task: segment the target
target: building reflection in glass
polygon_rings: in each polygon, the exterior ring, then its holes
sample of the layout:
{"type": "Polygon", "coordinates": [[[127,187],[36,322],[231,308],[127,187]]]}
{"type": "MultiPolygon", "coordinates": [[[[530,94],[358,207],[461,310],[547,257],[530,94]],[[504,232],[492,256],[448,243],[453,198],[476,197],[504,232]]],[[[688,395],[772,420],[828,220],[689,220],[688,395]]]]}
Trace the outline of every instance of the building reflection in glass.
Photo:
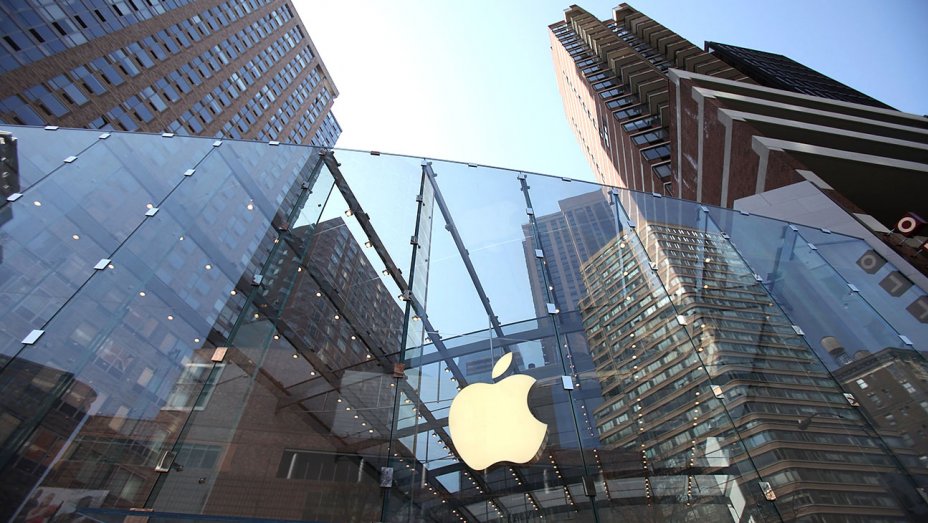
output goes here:
{"type": "Polygon", "coordinates": [[[861,240],[697,204],[526,173],[398,157],[234,141],[11,127],[31,183],[19,199],[3,202],[0,350],[0,488],[4,520],[78,518],[120,522],[128,516],[183,520],[206,519],[348,521],[608,521],[917,521],[924,518],[927,333],[898,327],[918,320],[906,308],[925,291],[909,287],[896,303],[880,284],[895,268],[852,263],[869,252],[861,240]],[[464,386],[492,382],[491,368],[505,353],[513,353],[513,372],[534,377],[527,408],[547,429],[537,460],[472,471],[458,456],[447,424],[450,406],[464,386]],[[62,151],[77,159],[60,164],[62,151]]]}

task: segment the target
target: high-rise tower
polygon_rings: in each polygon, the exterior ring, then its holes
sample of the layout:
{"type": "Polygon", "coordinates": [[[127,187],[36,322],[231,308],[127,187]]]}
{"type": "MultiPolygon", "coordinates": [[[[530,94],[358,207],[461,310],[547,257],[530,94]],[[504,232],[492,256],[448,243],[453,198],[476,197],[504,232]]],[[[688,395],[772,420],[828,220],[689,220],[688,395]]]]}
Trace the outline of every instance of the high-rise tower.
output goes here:
{"type": "Polygon", "coordinates": [[[143,2],[139,0],[123,2],[94,1],[44,4],[39,2],[3,3],[0,7],[2,22],[0,49],[0,122],[33,125],[52,125],[280,141],[332,146],[341,130],[330,109],[338,93],[307,32],[291,3],[283,0],[143,2]]]}
{"type": "Polygon", "coordinates": [[[601,21],[580,7],[572,6],[565,12],[565,20],[550,26],[552,50],[558,84],[568,118],[582,146],[598,181],[611,185],[652,192],[669,193],[676,191],[671,168],[670,120],[667,72],[671,67],[736,80],[747,80],[746,76],[628,5],[622,4],[614,10],[614,20],[601,21]]]}
{"type": "Polygon", "coordinates": [[[601,21],[577,6],[567,9],[564,21],[550,26],[556,74],[567,114],[597,178],[602,183],[748,211],[865,238],[883,256],[905,255],[910,261],[898,261],[909,279],[928,272],[928,236],[920,229],[892,235],[895,224],[906,215],[925,216],[928,212],[919,195],[924,193],[928,140],[928,118],[895,110],[835,80],[780,55],[709,42],[705,52],[624,3],[615,9],[613,20],[601,21]]]}

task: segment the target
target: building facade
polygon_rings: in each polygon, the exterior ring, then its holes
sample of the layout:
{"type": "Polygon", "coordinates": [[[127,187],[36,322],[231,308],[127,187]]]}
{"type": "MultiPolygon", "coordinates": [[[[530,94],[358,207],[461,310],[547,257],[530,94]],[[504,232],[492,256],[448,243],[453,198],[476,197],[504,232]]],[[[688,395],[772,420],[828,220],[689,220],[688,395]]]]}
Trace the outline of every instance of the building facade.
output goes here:
{"type": "Polygon", "coordinates": [[[887,109],[893,108],[821,73],[782,55],[726,44],[706,41],[705,50],[749,77],[760,85],[819,97],[839,100],[887,109]]]}
{"type": "MultiPolygon", "coordinates": [[[[595,411],[600,440],[606,447],[629,448],[643,444],[652,466],[659,470],[674,470],[687,475],[687,503],[704,493],[706,478],[735,492],[755,488],[748,476],[726,477],[728,471],[755,468],[776,493],[780,516],[787,521],[840,520],[916,517],[905,509],[915,500],[894,498],[893,492],[876,493],[871,485],[893,483],[896,463],[893,451],[912,457],[919,451],[912,443],[903,449],[886,449],[877,430],[862,427],[864,420],[843,394],[844,388],[832,378],[806,342],[723,235],[707,220],[704,224],[648,223],[642,232],[639,244],[627,236],[593,256],[582,270],[590,292],[583,305],[584,325],[601,326],[588,340],[605,400],[595,411]],[[849,426],[838,439],[831,432],[836,419],[849,426]],[[827,445],[830,451],[815,455],[807,450],[809,446],[827,445]],[[805,459],[813,459],[827,470],[811,468],[805,459]],[[704,435],[700,442],[690,438],[691,430],[704,435]]],[[[730,500],[719,496],[717,505],[704,499],[701,514],[711,521],[728,518],[730,500]]],[[[647,486],[651,479],[644,474],[641,485],[647,486]]]]}
{"type": "Polygon", "coordinates": [[[920,193],[925,170],[928,118],[900,112],[824,75],[780,55],[707,41],[705,52],[624,3],[614,10],[614,19],[601,21],[575,5],[566,11],[564,21],[550,26],[555,71],[565,110],[598,181],[610,185],[663,194],[728,207],[738,207],[738,201],[807,181],[817,188],[801,195],[808,201],[824,193],[827,206],[837,206],[836,212],[771,205],[760,197],[744,203],[744,208],[804,224],[868,236],[914,261],[915,272],[925,273],[928,262],[923,246],[928,238],[923,228],[914,234],[892,235],[896,222],[910,213],[923,217],[928,211],[915,195],[920,193]]]}
{"type": "MultiPolygon", "coordinates": [[[[928,157],[928,118],[900,112],[783,56],[709,41],[703,51],[624,3],[614,10],[614,19],[601,21],[575,5],[566,11],[565,20],[550,26],[556,75],[566,111],[599,182],[743,210],[864,238],[880,255],[894,260],[904,277],[903,286],[928,284],[928,229],[922,225],[904,233],[896,231],[898,221],[907,216],[924,217],[928,210],[920,199],[928,157]]],[[[915,296],[913,311],[923,307],[915,296]]]]}
{"type": "MultiPolygon", "coordinates": [[[[17,149],[19,189],[3,199],[0,346],[0,519],[18,521],[77,518],[272,521],[536,521],[568,519],[641,521],[921,521],[927,515],[928,457],[919,433],[928,416],[923,404],[928,331],[905,314],[909,296],[926,292],[916,284],[901,299],[888,299],[884,280],[900,269],[888,260],[876,264],[869,244],[851,237],[698,203],[541,175],[444,162],[304,146],[180,136],[5,126],[17,149]],[[491,393],[490,409],[522,409],[546,427],[542,441],[530,441],[516,431],[498,437],[539,450],[522,464],[504,453],[483,471],[468,468],[449,421],[450,406],[467,409],[467,390],[506,390],[510,377],[489,372],[507,352],[527,391],[491,393]]],[[[493,421],[475,422],[464,428],[492,433],[493,421]]],[[[488,436],[483,447],[493,453],[504,443],[488,436]]]]}
{"type": "Polygon", "coordinates": [[[0,123],[74,127],[278,141],[333,146],[341,130],[330,109],[338,92],[292,4],[285,0],[143,2],[138,0],[114,3],[95,0],[81,3],[6,2],[0,8],[3,36],[0,45],[0,91],[6,93],[0,103],[0,123]]]}
{"type": "Polygon", "coordinates": [[[613,19],[602,21],[576,5],[566,10],[564,21],[549,26],[556,78],[568,119],[588,159],[598,182],[613,186],[665,194],[677,194],[679,182],[674,180],[671,167],[670,98],[666,76],[669,69],[676,68],[741,81],[750,81],[746,76],[625,3],[615,8],[613,19]]]}

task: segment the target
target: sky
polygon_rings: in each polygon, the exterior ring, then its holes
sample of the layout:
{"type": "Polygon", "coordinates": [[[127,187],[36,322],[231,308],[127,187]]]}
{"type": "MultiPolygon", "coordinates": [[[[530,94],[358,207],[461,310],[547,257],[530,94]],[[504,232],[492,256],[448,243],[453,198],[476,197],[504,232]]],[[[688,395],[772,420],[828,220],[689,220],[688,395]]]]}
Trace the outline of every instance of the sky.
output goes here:
{"type": "MultiPolygon", "coordinates": [[[[592,180],[592,174],[566,121],[555,82],[547,25],[562,20],[567,1],[333,0],[294,0],[297,9],[339,91],[333,110],[344,131],[336,147],[451,160],[592,180]]],[[[854,0],[656,1],[630,1],[632,6],[700,47],[709,40],[782,54],[903,111],[928,115],[928,30],[928,0],[889,0],[878,2],[854,0]]],[[[611,18],[615,3],[596,0],[577,3],[599,19],[611,18]]]]}

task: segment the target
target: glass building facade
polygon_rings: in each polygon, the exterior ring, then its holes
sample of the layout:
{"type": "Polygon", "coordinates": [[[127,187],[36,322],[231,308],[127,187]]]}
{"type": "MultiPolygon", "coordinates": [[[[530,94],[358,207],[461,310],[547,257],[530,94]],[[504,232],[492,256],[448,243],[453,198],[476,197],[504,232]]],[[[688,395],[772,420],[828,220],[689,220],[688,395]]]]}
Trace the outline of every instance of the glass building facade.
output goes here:
{"type": "Polygon", "coordinates": [[[14,521],[92,520],[97,521],[559,521],[923,521],[928,515],[924,489],[928,478],[928,298],[860,239],[692,202],[544,175],[435,160],[301,146],[175,136],[8,126],[3,137],[5,191],[0,218],[0,519],[14,521]],[[527,412],[545,427],[539,433],[506,422],[527,412]]]}

